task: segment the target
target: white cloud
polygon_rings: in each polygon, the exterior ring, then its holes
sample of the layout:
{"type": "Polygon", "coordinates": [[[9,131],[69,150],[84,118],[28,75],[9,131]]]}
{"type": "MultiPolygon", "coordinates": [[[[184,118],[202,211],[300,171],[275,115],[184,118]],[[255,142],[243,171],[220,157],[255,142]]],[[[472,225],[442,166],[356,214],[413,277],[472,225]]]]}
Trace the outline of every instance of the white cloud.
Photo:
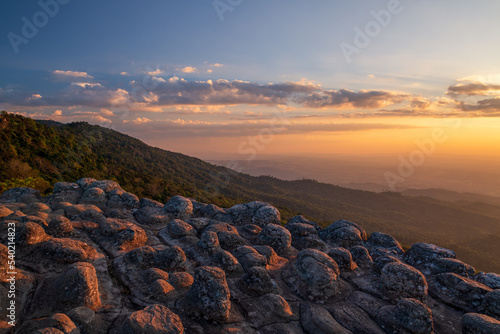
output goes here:
{"type": "Polygon", "coordinates": [[[76,79],[92,79],[94,78],[87,73],[88,72],[68,71],[56,70],[52,72],[52,75],[57,79],[63,81],[72,81],[76,79]]]}
{"type": "Polygon", "coordinates": [[[199,70],[196,67],[188,66],[178,69],[183,73],[187,73],[187,74],[191,73],[195,73],[199,70]]]}

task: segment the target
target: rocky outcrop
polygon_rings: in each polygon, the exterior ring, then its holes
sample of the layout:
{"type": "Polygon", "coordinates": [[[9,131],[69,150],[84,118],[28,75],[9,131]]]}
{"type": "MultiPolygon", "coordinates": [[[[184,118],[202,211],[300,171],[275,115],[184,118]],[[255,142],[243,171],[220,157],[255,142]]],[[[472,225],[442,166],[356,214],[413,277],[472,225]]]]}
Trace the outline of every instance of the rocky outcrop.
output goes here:
{"type": "Polygon", "coordinates": [[[453,251],[425,243],[417,243],[405,252],[399,242],[390,235],[379,232],[368,234],[359,224],[340,219],[324,227],[302,216],[292,217],[284,225],[278,209],[259,201],[222,208],[176,195],[164,204],[150,199],[141,199],[123,190],[117,182],[85,178],[74,182],[62,182],[55,184],[53,193],[45,198],[30,188],[11,189],[0,196],[0,333],[129,333],[344,333],[404,333],[419,334],[500,333],[500,274],[476,272],[474,268],[458,259],[453,251]],[[15,248],[16,328],[8,325],[11,258],[15,248]]]}

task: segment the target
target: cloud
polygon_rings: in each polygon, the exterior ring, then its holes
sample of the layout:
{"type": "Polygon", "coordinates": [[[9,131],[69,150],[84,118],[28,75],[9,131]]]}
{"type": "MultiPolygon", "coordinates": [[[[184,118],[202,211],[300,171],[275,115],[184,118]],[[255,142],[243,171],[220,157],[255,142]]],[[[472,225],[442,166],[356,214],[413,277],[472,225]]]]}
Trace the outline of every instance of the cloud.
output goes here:
{"type": "Polygon", "coordinates": [[[311,95],[298,98],[296,101],[301,104],[308,107],[319,108],[331,107],[348,108],[373,109],[379,108],[396,104],[411,100],[412,96],[408,94],[380,91],[375,91],[361,90],[357,92],[345,89],[339,90],[326,90],[312,93],[311,95]]]}
{"type": "Polygon", "coordinates": [[[470,82],[466,83],[460,83],[448,87],[447,95],[465,95],[470,96],[485,95],[496,94],[500,93],[500,84],[489,83],[474,82],[470,82]]]}
{"type": "Polygon", "coordinates": [[[158,76],[164,73],[165,72],[159,69],[157,69],[153,71],[146,71],[145,74],[146,74],[153,77],[156,76],[158,76]]]}
{"type": "Polygon", "coordinates": [[[123,76],[129,76],[130,74],[129,73],[124,71],[125,72],[121,72],[120,75],[123,76]]]}
{"type": "Polygon", "coordinates": [[[195,73],[199,71],[198,70],[196,67],[189,66],[185,66],[187,67],[180,68],[179,71],[181,71],[183,73],[187,73],[187,74],[191,73],[195,73]]]}
{"type": "Polygon", "coordinates": [[[53,114],[50,116],[61,116],[63,115],[62,110],[55,110],[53,114]]]}
{"type": "Polygon", "coordinates": [[[69,71],[56,70],[52,72],[53,77],[58,80],[61,81],[76,81],[74,80],[84,81],[84,79],[90,80],[94,78],[85,72],[69,71]]]}

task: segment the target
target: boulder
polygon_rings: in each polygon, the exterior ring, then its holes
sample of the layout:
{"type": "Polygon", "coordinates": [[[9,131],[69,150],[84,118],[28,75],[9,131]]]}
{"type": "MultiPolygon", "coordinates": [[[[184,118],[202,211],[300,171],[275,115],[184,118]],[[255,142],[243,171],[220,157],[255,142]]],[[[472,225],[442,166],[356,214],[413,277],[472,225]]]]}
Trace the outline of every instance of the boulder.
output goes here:
{"type": "Polygon", "coordinates": [[[403,298],[414,298],[418,300],[424,300],[427,294],[428,290],[427,282],[423,274],[416,269],[406,264],[395,262],[391,262],[384,266],[381,273],[381,280],[392,298],[398,299],[403,298]]]}
{"type": "Polygon", "coordinates": [[[313,301],[324,301],[336,295],[340,292],[340,285],[338,281],[339,269],[336,263],[326,254],[313,249],[302,250],[298,255],[294,265],[282,273],[284,281],[291,287],[293,291],[303,298],[313,301]]]}
{"type": "Polygon", "coordinates": [[[426,243],[416,243],[407,251],[405,255],[405,259],[407,263],[413,266],[422,266],[429,265],[437,259],[442,258],[450,258],[454,259],[456,256],[455,252],[444,248],[439,247],[435,245],[426,243]]]}
{"type": "Polygon", "coordinates": [[[462,326],[463,334],[496,334],[500,333],[500,321],[497,320],[482,314],[468,313],[463,316],[462,322],[462,326]]]}
{"type": "Polygon", "coordinates": [[[122,326],[120,333],[127,334],[180,334],[184,333],[184,327],[179,316],[174,313],[168,308],[162,305],[157,304],[143,308],[145,309],[133,313],[127,317],[122,326]]]}
{"type": "Polygon", "coordinates": [[[488,292],[483,299],[482,306],[485,311],[486,314],[497,319],[498,320],[500,320],[500,289],[499,289],[488,292]]]}
{"type": "Polygon", "coordinates": [[[350,252],[354,261],[359,267],[366,268],[371,268],[373,264],[373,260],[368,251],[365,247],[361,246],[355,246],[351,248],[350,247],[350,252]]]}
{"type": "Polygon", "coordinates": [[[344,248],[340,247],[336,247],[334,248],[333,248],[328,251],[328,255],[336,262],[340,270],[352,271],[353,270],[357,268],[357,264],[353,261],[352,255],[350,251],[344,248]]]}
{"type": "Polygon", "coordinates": [[[432,313],[430,309],[420,301],[413,299],[403,299],[398,302],[396,306],[387,306],[381,307],[376,319],[377,323],[389,333],[429,334],[433,334],[434,332],[432,313]]]}
{"type": "Polygon", "coordinates": [[[340,220],[336,221],[326,228],[319,231],[319,235],[321,238],[332,246],[337,247],[342,247],[349,248],[357,245],[361,245],[367,238],[366,233],[358,224],[348,221],[340,220]]]}
{"type": "Polygon", "coordinates": [[[163,208],[164,211],[173,214],[175,217],[183,219],[191,216],[193,212],[193,205],[190,199],[180,196],[174,196],[167,202],[163,208]]]}
{"type": "Polygon", "coordinates": [[[251,223],[261,227],[264,227],[269,224],[277,224],[277,225],[281,224],[281,216],[279,211],[274,207],[269,205],[265,205],[256,210],[255,214],[253,215],[251,223]]]}
{"type": "Polygon", "coordinates": [[[289,231],[283,227],[275,224],[269,223],[262,229],[261,233],[259,233],[258,238],[259,243],[270,246],[275,250],[277,254],[283,254],[290,248],[291,244],[291,235],[289,231]]]}
{"type": "Polygon", "coordinates": [[[473,278],[477,281],[493,289],[500,289],[500,275],[495,273],[488,273],[480,272],[473,278]]]}
{"type": "Polygon", "coordinates": [[[222,269],[214,267],[199,267],[195,269],[194,277],[194,281],[183,300],[184,309],[188,312],[196,316],[200,316],[209,320],[215,321],[220,323],[224,323],[228,320],[231,307],[230,296],[230,292],[226,280],[225,272],[222,269]]]}
{"type": "Polygon", "coordinates": [[[491,288],[471,279],[466,278],[453,273],[442,273],[431,278],[429,282],[429,290],[430,294],[448,304],[467,312],[482,311],[482,303],[484,296],[492,290],[491,288]]]}
{"type": "Polygon", "coordinates": [[[241,277],[240,281],[240,285],[248,294],[253,295],[262,295],[270,293],[275,289],[275,285],[268,273],[266,269],[262,267],[252,267],[247,270],[245,274],[241,277]]]}
{"type": "Polygon", "coordinates": [[[35,202],[40,202],[41,200],[40,191],[25,187],[21,187],[17,188],[13,188],[6,191],[0,195],[0,203],[22,203],[29,204],[35,202]]]}

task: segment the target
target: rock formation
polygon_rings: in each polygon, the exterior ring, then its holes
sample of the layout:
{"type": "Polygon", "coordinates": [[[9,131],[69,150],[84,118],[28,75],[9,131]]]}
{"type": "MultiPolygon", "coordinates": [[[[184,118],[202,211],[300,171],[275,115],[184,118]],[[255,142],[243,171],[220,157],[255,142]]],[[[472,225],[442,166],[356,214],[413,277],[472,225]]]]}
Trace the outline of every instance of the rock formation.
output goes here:
{"type": "Polygon", "coordinates": [[[339,219],[324,228],[302,216],[294,217],[284,224],[277,208],[262,202],[239,204],[227,209],[176,196],[164,204],[148,199],[140,199],[122,189],[117,182],[85,178],[73,183],[56,183],[52,194],[46,197],[29,188],[10,189],[0,196],[0,333],[124,333],[128,334],[151,333],[305,333],[309,334],[334,333],[489,334],[500,333],[500,274],[476,272],[474,268],[458,260],[454,251],[419,242],[405,251],[394,237],[377,231],[369,235],[356,223],[339,219]],[[15,286],[15,328],[10,325],[10,293],[15,286]],[[15,270],[9,263],[15,255],[15,270]],[[16,271],[14,284],[10,273],[16,271]]]}

